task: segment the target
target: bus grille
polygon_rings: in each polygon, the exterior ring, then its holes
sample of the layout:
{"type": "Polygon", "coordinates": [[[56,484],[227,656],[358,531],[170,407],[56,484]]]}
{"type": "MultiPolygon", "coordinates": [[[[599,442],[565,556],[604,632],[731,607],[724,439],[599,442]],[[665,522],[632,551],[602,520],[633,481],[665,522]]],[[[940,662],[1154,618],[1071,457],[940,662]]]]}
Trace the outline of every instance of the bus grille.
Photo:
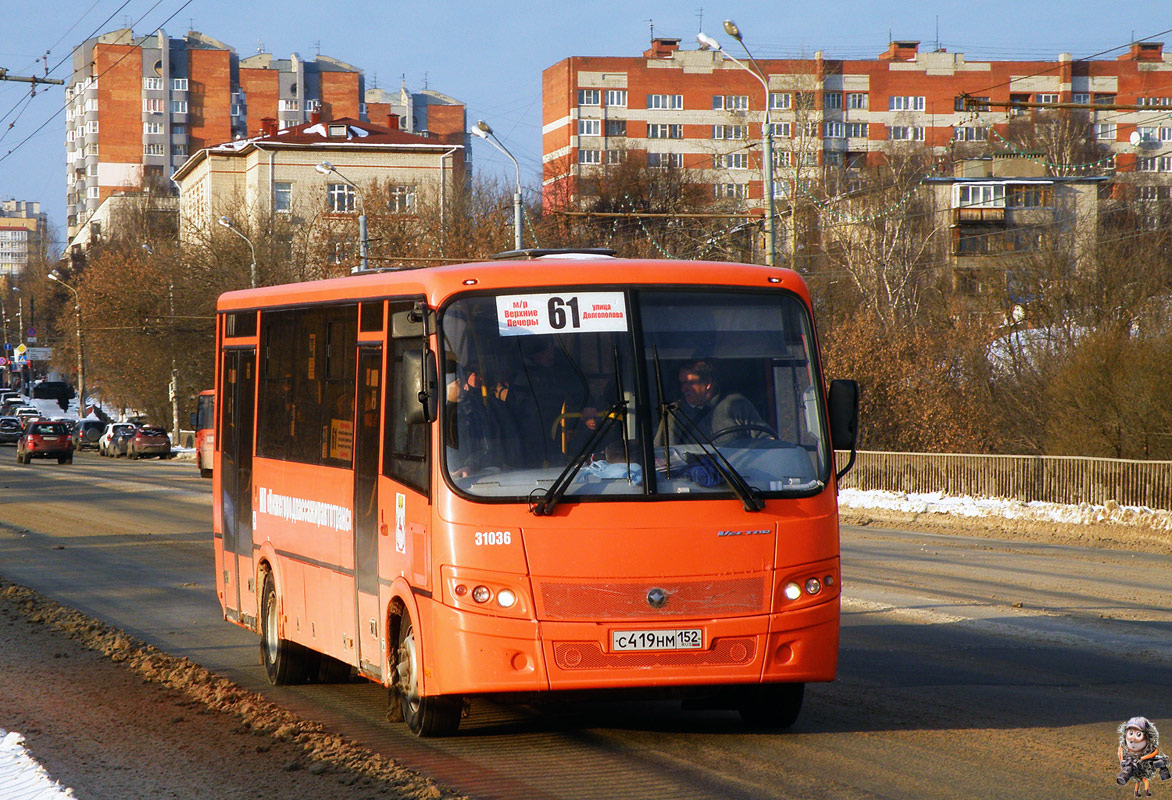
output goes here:
{"type": "Polygon", "coordinates": [[[557,582],[540,582],[538,593],[541,603],[540,618],[550,620],[593,620],[676,617],[682,616],[713,617],[767,613],[767,584],[763,577],[696,581],[659,581],[647,580],[636,583],[589,584],[557,582]],[[653,587],[663,590],[669,597],[662,607],[654,608],[648,603],[647,594],[653,587]]]}
{"type": "Polygon", "coordinates": [[[722,638],[714,642],[711,650],[699,651],[651,651],[612,653],[604,652],[597,642],[557,642],[553,644],[555,665],[562,670],[583,670],[619,668],[640,668],[686,666],[717,666],[747,664],[753,661],[756,653],[756,639],[752,637],[722,638]]]}

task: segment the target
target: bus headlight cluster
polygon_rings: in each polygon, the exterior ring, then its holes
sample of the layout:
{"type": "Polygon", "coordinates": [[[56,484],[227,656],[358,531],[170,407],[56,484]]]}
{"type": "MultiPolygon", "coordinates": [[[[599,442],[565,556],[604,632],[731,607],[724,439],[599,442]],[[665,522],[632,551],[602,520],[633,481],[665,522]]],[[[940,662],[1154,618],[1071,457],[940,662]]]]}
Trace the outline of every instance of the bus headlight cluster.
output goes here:
{"type": "Polygon", "coordinates": [[[516,592],[507,588],[502,588],[495,592],[488,586],[481,584],[476,585],[470,589],[468,585],[459,582],[453,587],[453,591],[457,598],[464,598],[469,597],[478,605],[485,606],[493,603],[495,596],[495,605],[503,609],[510,609],[517,605],[518,599],[516,592]]]}
{"type": "Polygon", "coordinates": [[[834,575],[828,574],[824,578],[812,577],[805,580],[804,585],[794,581],[787,582],[783,588],[783,593],[786,599],[792,601],[798,600],[804,594],[808,596],[815,596],[819,594],[825,589],[829,590],[836,583],[834,575]]]}

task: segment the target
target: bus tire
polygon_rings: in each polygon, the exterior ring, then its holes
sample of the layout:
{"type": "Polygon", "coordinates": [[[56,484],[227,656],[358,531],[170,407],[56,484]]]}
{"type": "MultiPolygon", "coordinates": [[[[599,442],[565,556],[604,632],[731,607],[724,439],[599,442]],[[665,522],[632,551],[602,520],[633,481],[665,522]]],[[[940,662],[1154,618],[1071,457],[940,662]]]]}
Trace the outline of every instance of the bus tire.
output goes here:
{"type": "Polygon", "coordinates": [[[796,721],[800,713],[804,696],[805,683],[778,683],[743,688],[738,692],[736,709],[747,727],[758,730],[782,729],[791,727],[796,721]]]}
{"type": "Polygon", "coordinates": [[[271,685],[285,685],[306,683],[311,671],[317,667],[316,654],[299,644],[280,638],[277,609],[277,595],[271,574],[266,574],[261,598],[260,617],[260,651],[261,661],[271,685]]]}
{"type": "Polygon", "coordinates": [[[400,702],[403,720],[411,732],[420,737],[440,737],[454,734],[459,727],[463,706],[462,697],[453,695],[437,696],[421,696],[419,678],[422,668],[422,658],[418,648],[411,619],[405,613],[400,623],[396,665],[397,694],[400,702]]]}

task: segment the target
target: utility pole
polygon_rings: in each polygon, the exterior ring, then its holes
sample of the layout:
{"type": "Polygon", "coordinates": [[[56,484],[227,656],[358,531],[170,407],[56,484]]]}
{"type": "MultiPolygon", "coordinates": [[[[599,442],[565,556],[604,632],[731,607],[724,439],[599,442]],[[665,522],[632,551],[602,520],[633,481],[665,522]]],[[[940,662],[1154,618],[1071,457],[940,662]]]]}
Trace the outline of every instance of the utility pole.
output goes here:
{"type": "Polygon", "coordinates": [[[47,73],[45,77],[31,76],[9,75],[6,68],[0,67],[0,81],[15,81],[29,83],[33,85],[32,91],[35,94],[37,84],[63,85],[63,80],[47,78],[47,73]]]}

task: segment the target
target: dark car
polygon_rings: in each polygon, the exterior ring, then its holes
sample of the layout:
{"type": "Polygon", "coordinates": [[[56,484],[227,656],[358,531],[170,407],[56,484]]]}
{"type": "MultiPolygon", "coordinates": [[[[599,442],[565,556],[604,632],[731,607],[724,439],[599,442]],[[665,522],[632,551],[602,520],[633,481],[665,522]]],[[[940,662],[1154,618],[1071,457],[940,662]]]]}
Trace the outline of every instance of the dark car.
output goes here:
{"type": "Polygon", "coordinates": [[[133,459],[137,459],[156,454],[160,459],[169,458],[171,453],[171,444],[169,436],[163,427],[152,425],[141,425],[127,440],[127,457],[133,459]]]}
{"type": "Polygon", "coordinates": [[[4,416],[0,418],[0,443],[16,443],[20,436],[23,426],[22,420],[15,416],[4,416]]]}
{"type": "MultiPolygon", "coordinates": [[[[75,450],[89,449],[97,449],[99,440],[107,425],[96,419],[79,420],[74,424],[72,432],[75,450]]],[[[0,442],[4,441],[1,433],[0,435],[0,442]]]]}
{"type": "Polygon", "coordinates": [[[70,385],[62,381],[46,381],[37,382],[32,389],[32,398],[39,399],[69,400],[75,396],[75,391],[70,385]]]}
{"type": "Polygon", "coordinates": [[[69,423],[64,422],[38,419],[28,423],[17,442],[17,463],[29,464],[32,458],[56,458],[59,464],[72,464],[74,450],[69,423]]]}
{"type": "Polygon", "coordinates": [[[129,443],[137,431],[138,425],[131,424],[127,426],[118,428],[110,438],[107,453],[116,458],[128,454],[129,443]]]}

